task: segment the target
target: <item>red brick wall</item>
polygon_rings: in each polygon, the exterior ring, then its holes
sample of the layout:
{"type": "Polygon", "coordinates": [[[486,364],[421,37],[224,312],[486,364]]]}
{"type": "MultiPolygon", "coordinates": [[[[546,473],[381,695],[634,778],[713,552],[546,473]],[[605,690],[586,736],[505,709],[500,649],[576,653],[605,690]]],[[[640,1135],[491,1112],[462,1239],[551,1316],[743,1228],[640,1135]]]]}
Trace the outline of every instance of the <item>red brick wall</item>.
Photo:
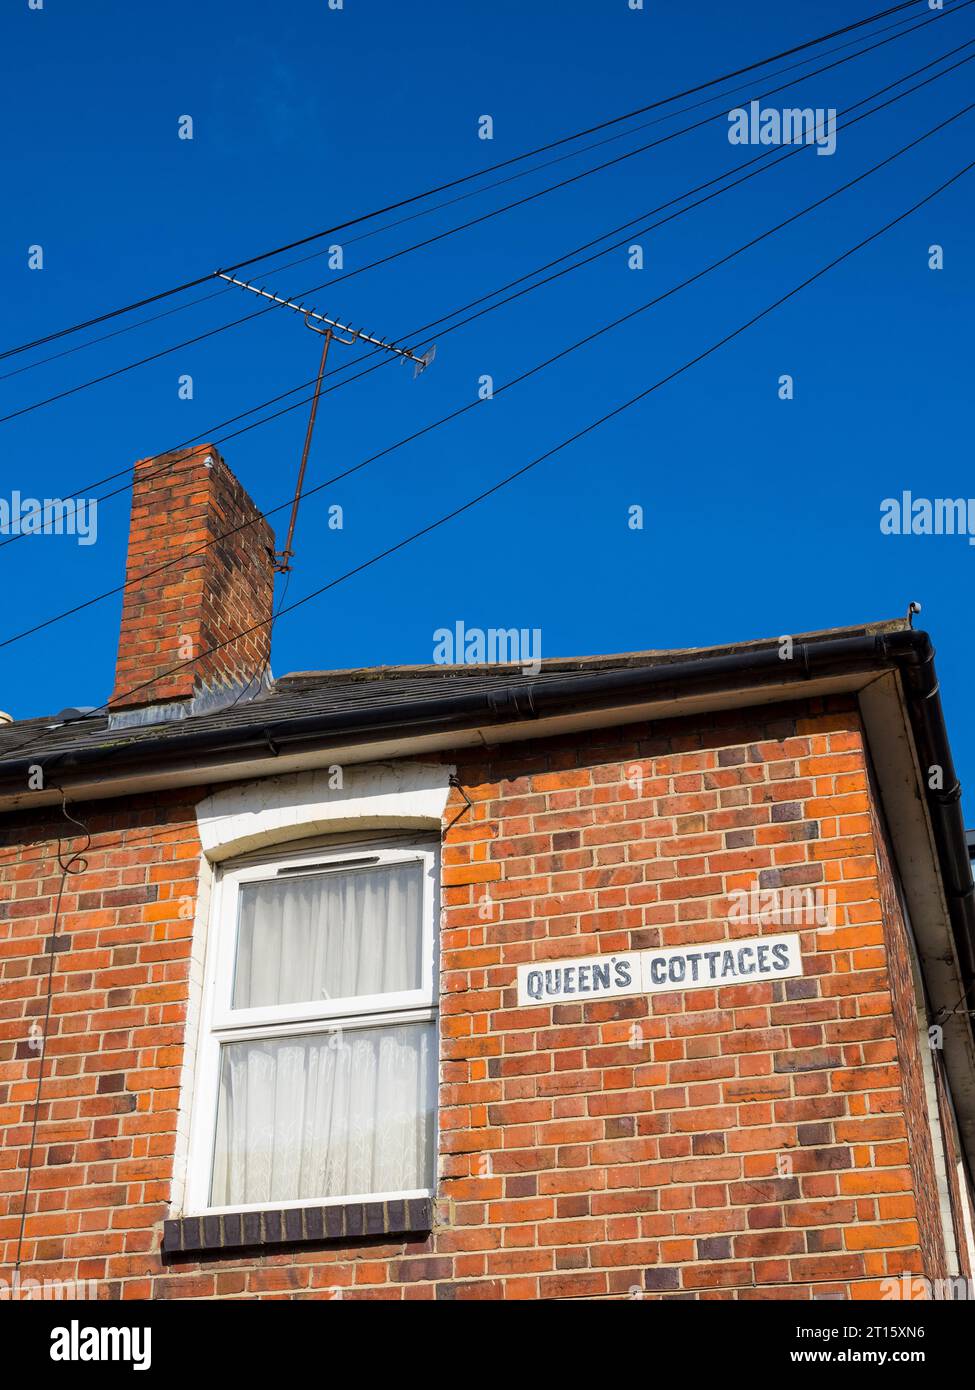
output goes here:
{"type": "Polygon", "coordinates": [[[270,654],[269,624],[273,592],[273,531],[213,446],[205,445],[138,461],[135,465],[126,576],[112,707],[158,703],[194,696],[202,690],[248,681],[263,671],[270,654]]]}
{"type": "MultiPolygon", "coordinates": [[[[93,830],[86,871],[66,878],[55,945],[49,1029],[21,1274],[44,1279],[99,1280],[103,1296],[149,1296],[170,1183],[193,919],[181,905],[181,894],[195,900],[199,849],[192,798],[165,794],[122,808],[104,802],[70,807],[93,830]]],[[[0,1276],[8,1278],[16,1254],[39,1064],[37,1031],[44,1025],[51,939],[59,881],[55,821],[0,821],[0,1207],[0,1276]]],[[[73,826],[66,825],[65,858],[84,843],[73,826]]]]}
{"type": "MultiPolygon", "coordinates": [[[[886,1275],[923,1271],[936,1254],[919,1218],[918,1166],[907,1137],[914,1086],[898,1050],[886,927],[859,724],[854,709],[790,707],[459,754],[458,771],[474,810],[455,792],[446,813],[442,949],[439,1225],[430,1237],[355,1248],[317,1248],[160,1263],[159,1248],[172,1175],[198,853],[192,792],[78,809],[94,834],[86,872],[67,881],[53,981],[53,1003],[22,1272],[40,1277],[97,1278],[107,1296],[202,1297],[271,1294],[383,1298],[652,1297],[874,1296],[886,1275]],[[521,1009],[513,985],[517,963],[796,929],[728,922],[729,893],[759,882],[835,889],[843,920],[833,933],[802,927],[806,974],[802,979],[521,1009]]],[[[28,1030],[44,1013],[57,869],[50,823],[0,820],[0,1262],[8,1272],[16,1250],[38,1065],[28,1030]]]]}

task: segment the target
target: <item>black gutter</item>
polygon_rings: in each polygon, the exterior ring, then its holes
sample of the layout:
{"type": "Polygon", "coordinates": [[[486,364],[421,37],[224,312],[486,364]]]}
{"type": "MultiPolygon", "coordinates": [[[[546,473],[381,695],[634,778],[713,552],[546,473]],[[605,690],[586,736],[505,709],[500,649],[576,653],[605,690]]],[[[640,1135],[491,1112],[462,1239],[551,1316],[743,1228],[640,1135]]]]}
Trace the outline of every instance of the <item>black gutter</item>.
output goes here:
{"type": "Polygon", "coordinates": [[[482,691],[459,690],[443,697],[406,700],[381,707],[318,713],[297,718],[262,719],[260,706],[251,706],[255,719],[233,726],[200,727],[165,736],[133,739],[131,743],[100,744],[94,736],[87,747],[42,756],[37,751],[16,761],[0,761],[0,794],[23,791],[30,768],[42,764],[48,785],[53,777],[78,776],[89,769],[129,774],[154,771],[167,764],[306,751],[330,742],[355,743],[505,723],[654,700],[687,698],[732,689],[795,684],[795,699],[802,699],[802,685],[812,679],[851,672],[889,669],[922,635],[906,629],[898,632],[794,643],[792,659],[782,660],[778,645],[720,655],[704,655],[649,666],[617,668],[538,681],[528,677],[514,678],[509,686],[482,691]]]}

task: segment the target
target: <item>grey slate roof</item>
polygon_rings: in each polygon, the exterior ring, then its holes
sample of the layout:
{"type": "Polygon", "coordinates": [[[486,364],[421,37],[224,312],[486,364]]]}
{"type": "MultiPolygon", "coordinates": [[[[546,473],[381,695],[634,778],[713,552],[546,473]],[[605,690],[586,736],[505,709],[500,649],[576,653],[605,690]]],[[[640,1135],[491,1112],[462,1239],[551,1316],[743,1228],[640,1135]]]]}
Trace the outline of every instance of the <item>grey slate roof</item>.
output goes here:
{"type": "MultiPolygon", "coordinates": [[[[413,710],[464,693],[485,696],[542,691],[550,683],[584,679],[598,673],[664,667],[671,664],[745,654],[776,646],[779,637],[708,648],[653,650],[604,656],[542,660],[540,672],[525,674],[520,667],[460,665],[454,666],[379,667],[289,674],[252,698],[219,710],[169,722],[113,729],[104,710],[66,722],[53,717],[27,719],[0,726],[0,766],[21,762],[33,753],[48,758],[83,753],[89,758],[102,749],[106,761],[122,751],[136,752],[140,743],[171,744],[177,757],[179,743],[197,735],[243,732],[324,715],[366,718],[370,713],[392,715],[400,708],[413,710]]],[[[902,631],[909,625],[901,619],[793,636],[796,643],[808,643],[902,631]]]]}

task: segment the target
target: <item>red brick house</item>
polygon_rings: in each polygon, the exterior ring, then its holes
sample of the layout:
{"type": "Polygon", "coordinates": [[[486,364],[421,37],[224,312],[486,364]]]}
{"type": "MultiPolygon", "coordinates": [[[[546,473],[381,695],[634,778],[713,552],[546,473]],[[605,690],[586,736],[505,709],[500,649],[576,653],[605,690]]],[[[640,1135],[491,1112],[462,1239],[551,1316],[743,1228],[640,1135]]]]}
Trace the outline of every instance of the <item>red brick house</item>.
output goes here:
{"type": "Polygon", "coordinates": [[[975,975],[975,907],[966,841],[928,637],[903,620],[709,649],[542,662],[540,670],[457,664],[268,676],[274,538],[213,448],[137,464],[115,691],[105,709],[6,724],[0,742],[0,1276],[93,1282],[101,1298],[877,1298],[905,1275],[935,1280],[972,1276],[975,1068],[970,1006],[975,975]]]}

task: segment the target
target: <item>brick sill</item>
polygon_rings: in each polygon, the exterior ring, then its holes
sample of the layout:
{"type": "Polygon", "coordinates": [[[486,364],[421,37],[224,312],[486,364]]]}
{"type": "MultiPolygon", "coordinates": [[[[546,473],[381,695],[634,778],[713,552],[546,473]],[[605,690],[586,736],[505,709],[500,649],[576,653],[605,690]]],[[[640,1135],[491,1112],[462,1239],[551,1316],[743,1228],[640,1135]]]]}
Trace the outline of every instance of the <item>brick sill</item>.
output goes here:
{"type": "Polygon", "coordinates": [[[164,1221],[162,1248],[163,1254],[174,1255],[269,1246],[338,1242],[349,1244],[391,1236],[429,1234],[433,1223],[433,1198],[406,1199],[253,1211],[176,1218],[164,1221]]]}

